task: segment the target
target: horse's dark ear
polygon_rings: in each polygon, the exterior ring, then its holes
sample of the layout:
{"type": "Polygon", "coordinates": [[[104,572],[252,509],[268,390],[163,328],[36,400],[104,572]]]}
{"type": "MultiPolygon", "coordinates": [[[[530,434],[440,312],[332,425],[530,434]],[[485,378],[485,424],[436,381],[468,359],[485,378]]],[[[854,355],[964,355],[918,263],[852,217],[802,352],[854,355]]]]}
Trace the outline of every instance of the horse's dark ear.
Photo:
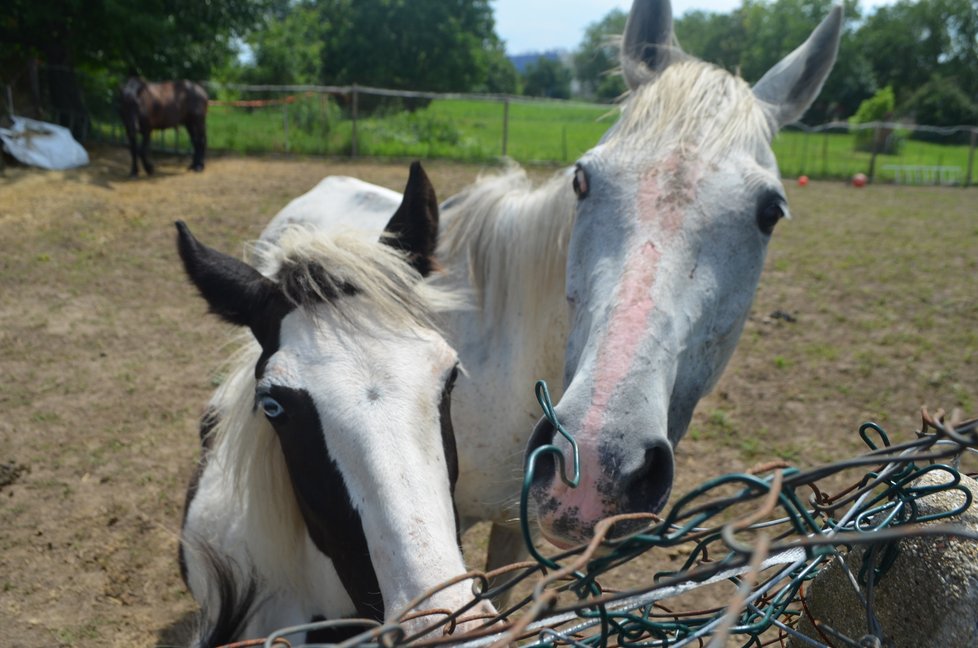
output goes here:
{"type": "Polygon", "coordinates": [[[673,31],[672,9],[670,0],[634,0],[632,5],[623,36],[621,55],[622,70],[628,85],[633,90],[642,84],[652,80],[682,53],[673,31]]]}
{"type": "Polygon", "coordinates": [[[420,163],[416,161],[411,164],[409,176],[401,204],[385,228],[385,235],[380,239],[385,243],[406,251],[412,264],[422,276],[428,276],[435,266],[434,255],[437,244],[439,217],[438,203],[434,189],[420,163]]]}
{"type": "Polygon", "coordinates": [[[281,317],[288,312],[287,301],[276,284],[242,261],[219,252],[199,242],[183,221],[177,221],[177,247],[187,275],[208,304],[211,311],[229,323],[250,327],[262,347],[275,341],[269,339],[272,331],[277,329],[281,317]]]}

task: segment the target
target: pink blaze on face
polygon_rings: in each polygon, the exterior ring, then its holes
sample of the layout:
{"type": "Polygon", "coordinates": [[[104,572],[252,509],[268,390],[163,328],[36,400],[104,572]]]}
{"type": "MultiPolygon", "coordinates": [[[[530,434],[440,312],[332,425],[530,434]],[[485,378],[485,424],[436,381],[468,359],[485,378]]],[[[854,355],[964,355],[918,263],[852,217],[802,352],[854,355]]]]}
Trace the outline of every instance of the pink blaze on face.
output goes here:
{"type": "Polygon", "coordinates": [[[580,450],[580,482],[577,488],[568,487],[556,476],[551,488],[551,506],[541,507],[539,518],[545,537],[558,546],[565,547],[588,540],[596,523],[604,518],[621,512],[619,489],[607,481],[615,478],[601,462],[600,448],[602,432],[615,412],[609,408],[619,386],[625,383],[634,370],[633,364],[650,329],[650,318],[655,308],[656,283],[660,276],[659,267],[665,250],[674,242],[683,222],[685,209],[693,200],[698,174],[692,172],[681,155],[676,154],[649,170],[642,178],[636,195],[634,228],[605,333],[600,339],[591,401],[580,428],[574,435],[580,450]],[[547,533],[547,529],[554,529],[564,537],[559,538],[547,533]]]}

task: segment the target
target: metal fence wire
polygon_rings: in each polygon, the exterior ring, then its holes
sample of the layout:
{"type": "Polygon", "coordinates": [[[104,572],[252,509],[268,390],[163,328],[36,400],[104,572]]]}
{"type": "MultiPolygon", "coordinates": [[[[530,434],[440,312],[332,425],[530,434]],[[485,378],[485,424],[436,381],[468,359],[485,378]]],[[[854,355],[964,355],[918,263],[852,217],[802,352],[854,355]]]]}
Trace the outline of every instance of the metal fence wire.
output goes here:
{"type": "MultiPolygon", "coordinates": [[[[799,470],[779,461],[709,480],[680,498],[662,515],[623,515],[600,522],[590,543],[552,556],[542,556],[530,541],[526,500],[537,455],[558,452],[554,446],[541,447],[528,459],[520,522],[534,559],[489,572],[469,572],[440,587],[473,578],[473,602],[461,609],[412,612],[411,618],[430,618],[427,628],[410,636],[400,625],[364,620],[327,621],[284,629],[252,645],[286,646],[307,630],[361,624],[363,631],[340,646],[461,646],[475,648],[519,645],[540,648],[573,647],[784,646],[793,636],[797,646],[882,646],[885,634],[874,609],[875,591],[899,553],[899,540],[912,537],[951,537],[978,542],[978,532],[945,520],[965,512],[972,504],[972,492],[961,482],[960,460],[978,449],[978,419],[963,421],[957,411],[950,417],[922,410],[922,424],[912,440],[896,445],[880,425],[865,422],[857,431],[868,450],[864,454],[809,470],[799,470]],[[861,572],[847,575],[865,610],[853,612],[867,620],[864,636],[847,636],[812,616],[806,601],[807,588],[817,573],[834,561],[840,565],[863,564],[861,572]],[[678,569],[651,574],[633,566],[637,558],[662,551],[685,557],[678,569]],[[498,600],[507,594],[511,601],[493,618],[477,618],[468,613],[480,599],[498,600]],[[927,514],[924,499],[943,492],[959,493],[959,507],[927,514]],[[801,635],[795,628],[805,616],[825,642],[801,635]],[[641,531],[616,536],[616,523],[645,521],[641,531]],[[702,591],[723,586],[722,594],[704,598],[702,591]],[[719,605],[695,607],[696,599],[720,601],[719,605]],[[861,552],[861,561],[846,561],[852,552],[861,552]],[[616,585],[625,572],[629,586],[616,585]],[[454,632],[460,621],[470,630],[454,632]],[[694,604],[673,604],[682,598],[694,604]]],[[[536,391],[544,412],[563,435],[544,385],[536,391]]],[[[565,480],[572,484],[577,472],[576,445],[569,435],[574,466],[560,466],[565,480]]],[[[433,592],[427,592],[414,602],[421,604],[433,592]]]]}

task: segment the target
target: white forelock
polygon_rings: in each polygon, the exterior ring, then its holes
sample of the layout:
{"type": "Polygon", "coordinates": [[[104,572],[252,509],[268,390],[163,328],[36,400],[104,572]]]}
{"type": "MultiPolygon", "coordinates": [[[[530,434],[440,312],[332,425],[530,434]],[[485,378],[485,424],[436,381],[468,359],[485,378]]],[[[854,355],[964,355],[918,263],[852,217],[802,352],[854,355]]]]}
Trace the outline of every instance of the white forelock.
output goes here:
{"type": "Polygon", "coordinates": [[[625,99],[621,118],[605,142],[609,146],[618,146],[647,151],[670,151],[679,146],[696,148],[706,161],[712,161],[729,150],[768,144],[775,133],[774,125],[746,81],[714,65],[690,57],[669,66],[652,80],[638,87],[625,99]]]}

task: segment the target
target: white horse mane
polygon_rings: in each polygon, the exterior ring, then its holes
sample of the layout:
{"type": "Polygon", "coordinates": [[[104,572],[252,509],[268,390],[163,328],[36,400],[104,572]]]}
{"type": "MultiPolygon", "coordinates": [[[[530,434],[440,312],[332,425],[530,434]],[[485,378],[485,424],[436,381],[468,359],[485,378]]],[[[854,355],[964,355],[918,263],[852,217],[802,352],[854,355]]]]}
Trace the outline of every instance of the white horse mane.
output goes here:
{"type": "Polygon", "coordinates": [[[696,143],[699,154],[709,161],[732,149],[740,149],[762,138],[769,142],[775,132],[775,127],[745,80],[711,64],[689,57],[671,64],[652,81],[645,83],[629,94],[624,103],[620,120],[609,134],[607,143],[622,143],[649,151],[657,150],[670,151],[681,144],[696,143]]]}
{"type": "Polygon", "coordinates": [[[440,259],[467,259],[471,284],[475,291],[475,300],[484,313],[494,313],[498,321],[508,308],[518,308],[528,317],[546,303],[545,287],[561,284],[566,265],[567,249],[575,214],[573,193],[570,188],[571,178],[566,171],[560,172],[542,186],[534,188],[523,169],[513,165],[498,173],[480,177],[478,181],[446,204],[443,215],[444,226],[437,255],[440,259]],[[510,292],[518,285],[523,293],[516,300],[510,292]]]}
{"type": "MultiPolygon", "coordinates": [[[[432,328],[435,313],[465,304],[459,295],[427,283],[408,265],[405,253],[358,232],[329,233],[292,226],[274,243],[252,243],[252,256],[255,267],[284,287],[290,301],[299,305],[322,304],[350,322],[353,331],[359,316],[369,317],[371,322],[405,334],[419,326],[432,328]],[[352,303],[365,300],[371,305],[365,316],[352,303]],[[343,286],[355,287],[355,295],[343,296],[343,286]]],[[[226,377],[211,400],[223,404],[211,436],[209,460],[222,461],[236,493],[242,523],[255,554],[252,558],[261,574],[281,574],[292,587],[303,581],[300,574],[291,572],[292,567],[306,563],[298,558],[309,548],[305,526],[294,495],[285,460],[275,429],[255,407],[255,366],[263,350],[249,331],[240,331],[238,349],[225,365],[226,377]]]]}

